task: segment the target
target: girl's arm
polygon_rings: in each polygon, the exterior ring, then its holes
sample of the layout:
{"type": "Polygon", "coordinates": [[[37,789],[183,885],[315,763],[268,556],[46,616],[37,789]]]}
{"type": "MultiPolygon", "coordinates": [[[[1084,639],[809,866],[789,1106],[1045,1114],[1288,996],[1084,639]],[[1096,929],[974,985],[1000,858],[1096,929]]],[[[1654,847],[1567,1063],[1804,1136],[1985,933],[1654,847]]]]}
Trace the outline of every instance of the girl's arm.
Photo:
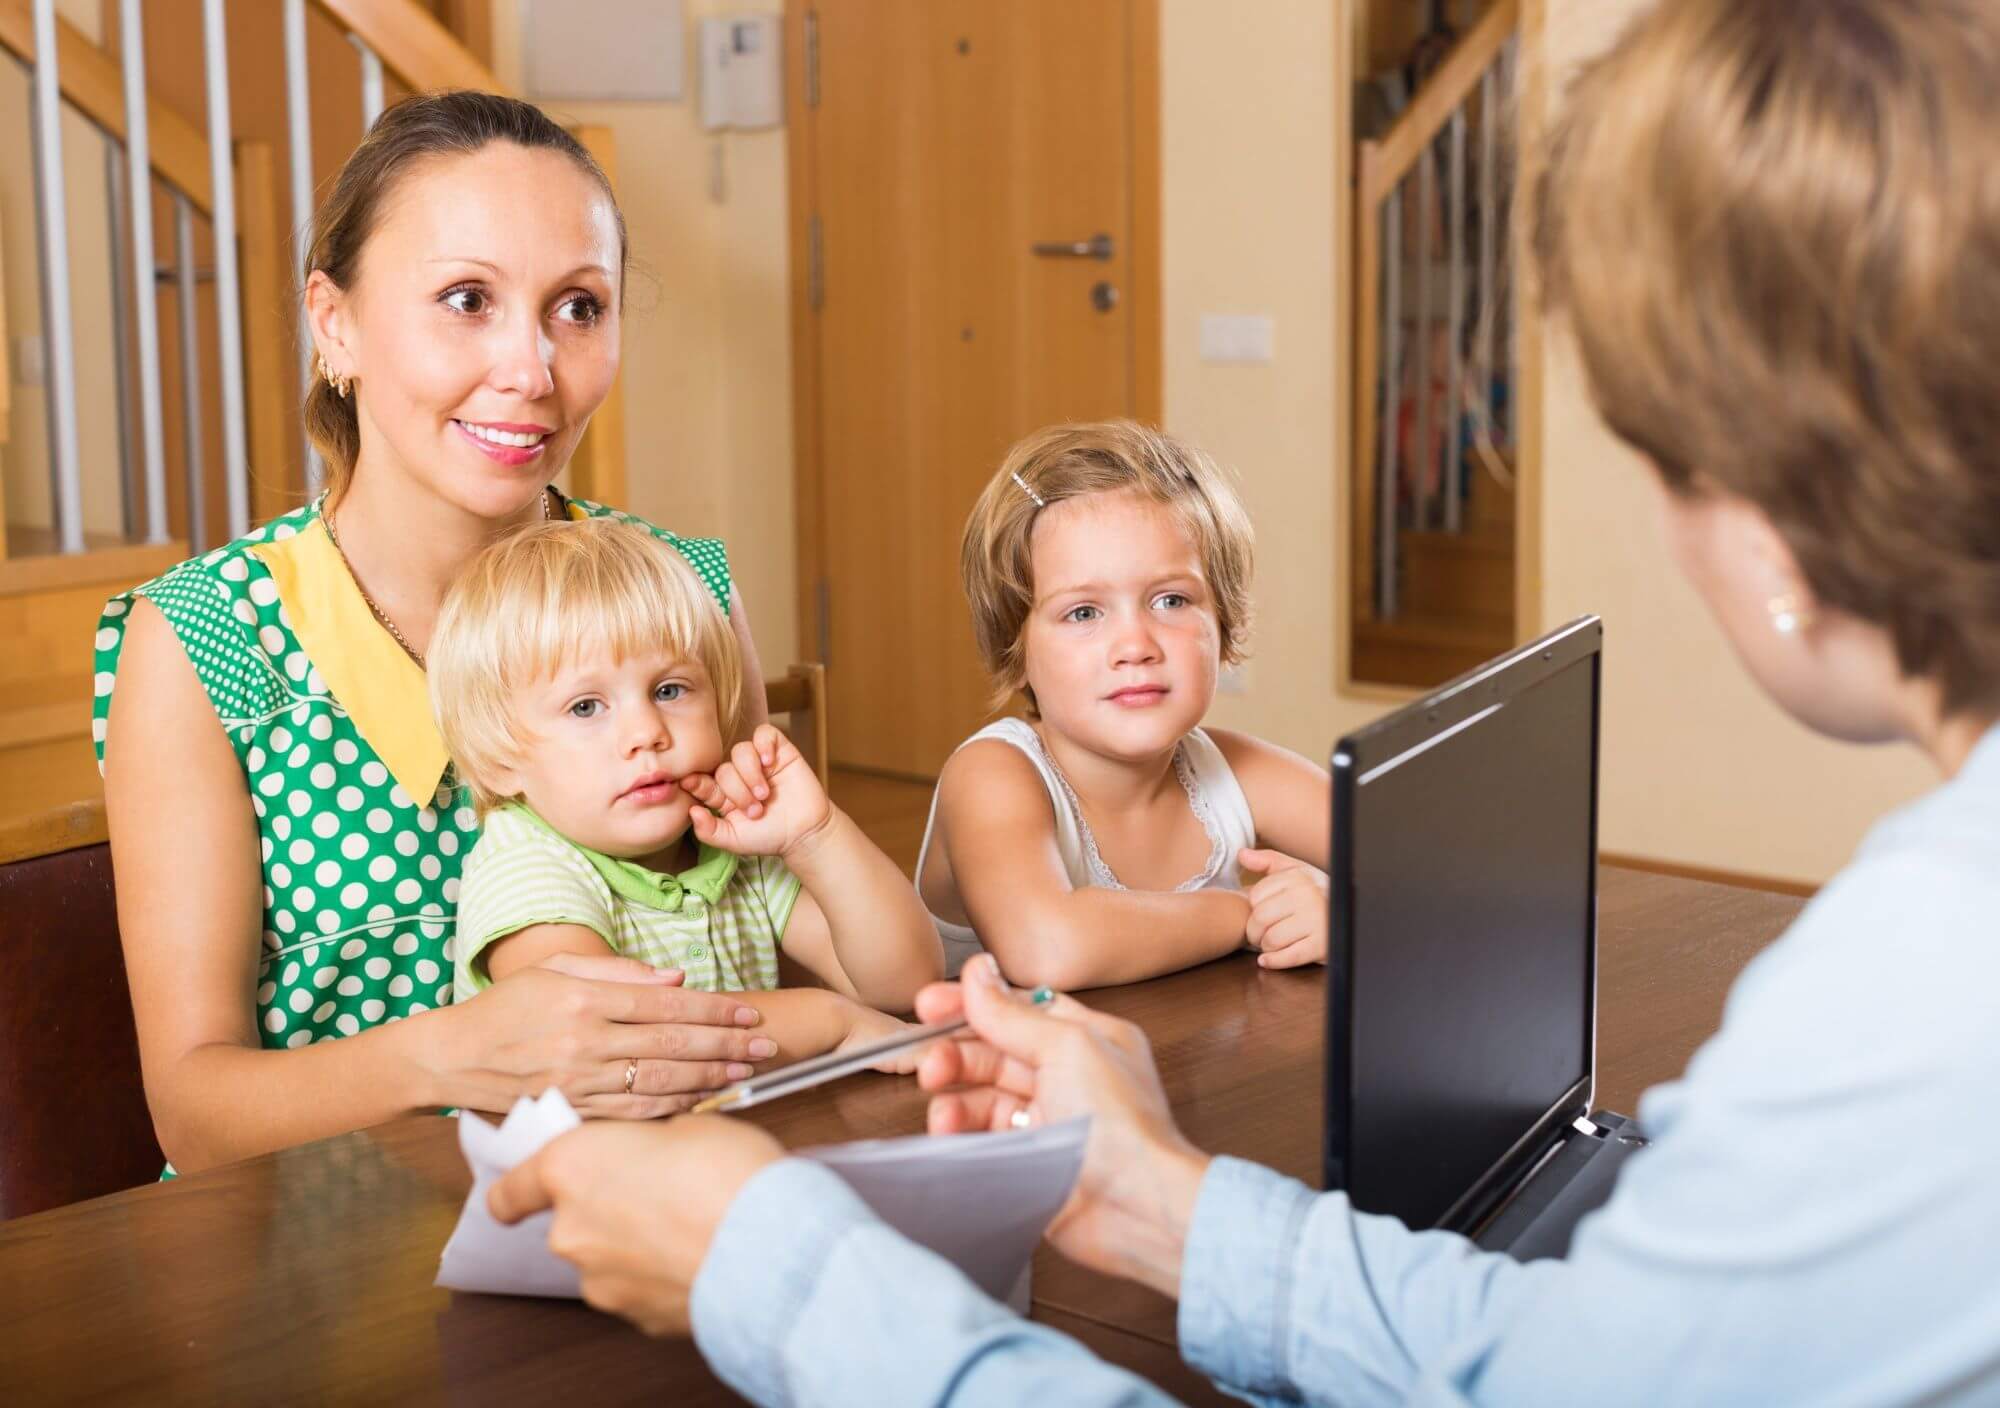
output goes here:
{"type": "MultiPolygon", "coordinates": [[[[179,1171],[192,1171],[448,1105],[504,1110],[516,1096],[558,1084],[580,1109],[616,1088],[624,1060],[675,1040],[686,1058],[654,1083],[687,1092],[721,1085],[723,1063],[743,1058],[753,1037],[733,1000],[650,982],[606,982],[545,970],[496,994],[294,1050],[264,1050],[254,1024],[262,907],[259,836],[243,774],[190,663],[165,618],[143,599],[135,605],[126,634],[105,740],[105,782],[121,936],[149,1105],[159,1143],[179,1171]]],[[[661,1115],[689,1102],[678,1095],[618,1107],[618,1113],[661,1115]]]]}
{"type": "Polygon", "coordinates": [[[690,819],[698,841],[743,855],[776,855],[800,881],[802,888],[782,937],[783,951],[837,991],[875,1009],[910,1011],[918,989],[942,976],[942,950],[934,926],[909,880],[827,797],[817,777],[789,739],[769,724],[759,727],[711,777],[683,778],[683,784],[700,804],[690,819]]]}
{"type": "Polygon", "coordinates": [[[940,780],[938,819],[949,865],[970,922],[1009,980],[1024,985],[1047,984],[1067,991],[1137,981],[1200,964],[1241,949],[1250,908],[1243,895],[1218,889],[1181,893],[1072,888],[1056,843],[1054,816],[1046,789],[1030,761],[1010,744],[987,740],[962,747],[947,763],[940,780]]]}
{"type": "Polygon", "coordinates": [[[918,989],[943,976],[942,948],[934,923],[907,877],[844,812],[830,805],[826,826],[782,856],[803,887],[783,935],[783,949],[836,991],[872,1007],[903,1013],[912,1009],[918,989]]]}
{"type": "Polygon", "coordinates": [[[1249,803],[1260,844],[1326,871],[1331,869],[1331,793],[1329,772],[1297,753],[1242,733],[1212,728],[1207,731],[1235,775],[1249,803]]]}

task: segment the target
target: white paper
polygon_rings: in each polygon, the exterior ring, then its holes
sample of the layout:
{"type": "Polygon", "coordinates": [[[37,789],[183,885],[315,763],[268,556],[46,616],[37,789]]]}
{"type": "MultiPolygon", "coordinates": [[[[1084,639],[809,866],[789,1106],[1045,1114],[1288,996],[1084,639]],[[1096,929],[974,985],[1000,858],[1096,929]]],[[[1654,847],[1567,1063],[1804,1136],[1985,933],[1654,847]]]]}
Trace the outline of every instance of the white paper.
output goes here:
{"type": "MultiPolygon", "coordinates": [[[[1026,1272],[1043,1231],[1066,1200],[1082,1165],[1087,1119],[1044,1128],[981,1135],[919,1136],[823,1146],[797,1152],[834,1170],[887,1225],[956,1264],[980,1289],[1025,1311],[1026,1272]]],[[[443,1251],[437,1284],[459,1290],[575,1298],[580,1295],[577,1270],[546,1247],[551,1213],[538,1214],[511,1228],[498,1225],[486,1208],[487,1190],[501,1175],[580,1121],[559,1091],[551,1089],[536,1101],[520,1100],[498,1128],[471,1114],[460,1115],[460,1144],[475,1179],[457,1225],[443,1251]]]]}
{"type": "Polygon", "coordinates": [[[450,1288],[509,1294],[581,1298],[577,1268],[547,1250],[547,1235],[554,1213],[544,1210],[511,1227],[499,1224],[488,1211],[487,1197],[491,1184],[557,1136],[582,1123],[559,1090],[552,1087],[537,1100],[519,1099],[498,1128],[475,1115],[463,1112],[458,1119],[460,1147],[475,1178],[458,1222],[443,1251],[436,1284],[450,1288]]]}

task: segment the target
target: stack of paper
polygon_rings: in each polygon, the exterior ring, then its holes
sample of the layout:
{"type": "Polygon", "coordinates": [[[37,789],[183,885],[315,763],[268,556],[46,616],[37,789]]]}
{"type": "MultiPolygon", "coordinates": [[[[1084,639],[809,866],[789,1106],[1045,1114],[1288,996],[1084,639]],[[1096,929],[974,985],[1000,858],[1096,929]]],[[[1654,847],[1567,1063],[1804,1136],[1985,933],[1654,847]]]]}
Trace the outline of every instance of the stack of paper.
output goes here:
{"type": "MultiPolygon", "coordinates": [[[[1089,1123],[1080,1119],[1057,1126],[1005,1133],[867,1141],[798,1151],[836,1171],[886,1224],[953,1262],[987,1293],[1025,1310],[1025,1275],[1036,1243],[1075,1185],[1089,1123]]],[[[511,1294],[578,1297],[577,1270],[546,1247],[551,1213],[541,1213],[509,1228],[496,1223],[487,1209],[487,1191],[505,1172],[580,1121],[560,1092],[552,1089],[536,1100],[521,1099],[497,1129],[475,1115],[460,1116],[460,1142],[475,1182],[441,1259],[437,1284],[455,1289],[511,1294]]]]}

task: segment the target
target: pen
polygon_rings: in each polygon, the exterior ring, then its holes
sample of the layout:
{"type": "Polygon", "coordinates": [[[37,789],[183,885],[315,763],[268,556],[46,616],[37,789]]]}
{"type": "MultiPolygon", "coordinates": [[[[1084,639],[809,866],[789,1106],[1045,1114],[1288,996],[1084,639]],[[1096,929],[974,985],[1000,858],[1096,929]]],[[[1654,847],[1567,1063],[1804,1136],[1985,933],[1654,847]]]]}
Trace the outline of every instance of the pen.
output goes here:
{"type": "MultiPolygon", "coordinates": [[[[943,1023],[911,1028],[886,1039],[848,1051],[832,1053],[800,1061],[733,1086],[695,1104],[690,1114],[743,1109],[818,1086],[868,1068],[885,1056],[958,1031],[968,1026],[963,1017],[943,1023]]],[[[1030,1002],[1039,1005],[1050,1003],[1056,994],[1045,985],[1028,994],[1030,1002]]]]}

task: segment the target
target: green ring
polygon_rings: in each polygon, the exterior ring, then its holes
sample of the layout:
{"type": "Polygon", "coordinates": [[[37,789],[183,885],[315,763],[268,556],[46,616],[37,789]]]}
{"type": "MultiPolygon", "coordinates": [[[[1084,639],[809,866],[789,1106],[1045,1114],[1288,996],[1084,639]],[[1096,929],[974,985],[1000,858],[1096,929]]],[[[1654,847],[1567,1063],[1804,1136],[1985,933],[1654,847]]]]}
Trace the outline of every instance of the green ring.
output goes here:
{"type": "Polygon", "coordinates": [[[1030,1001],[1037,1005],[1044,1005],[1053,1001],[1056,994],[1050,986],[1044,985],[1036,988],[1030,995],[1030,1001]]]}

